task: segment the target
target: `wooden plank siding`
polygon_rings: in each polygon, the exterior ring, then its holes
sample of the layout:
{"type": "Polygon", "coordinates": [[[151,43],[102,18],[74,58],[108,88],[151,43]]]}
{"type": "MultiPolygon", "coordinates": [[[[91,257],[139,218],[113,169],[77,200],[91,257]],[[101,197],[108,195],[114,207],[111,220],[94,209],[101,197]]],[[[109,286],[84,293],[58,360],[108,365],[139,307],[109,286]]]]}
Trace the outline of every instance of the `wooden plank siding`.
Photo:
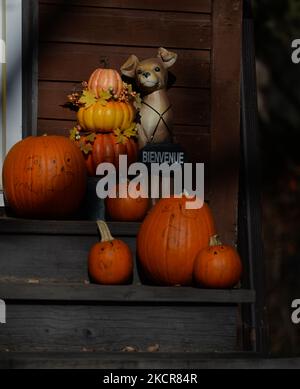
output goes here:
{"type": "Polygon", "coordinates": [[[146,352],[149,346],[158,344],[161,352],[236,352],[236,316],[237,312],[235,306],[198,306],[194,307],[184,306],[145,305],[135,306],[125,304],[121,302],[115,305],[91,305],[87,304],[79,305],[75,304],[65,305],[58,304],[50,305],[36,302],[32,304],[8,304],[7,309],[7,320],[9,324],[0,329],[0,353],[7,351],[27,352],[31,351],[56,352],[66,351],[70,352],[105,351],[119,352],[127,346],[135,347],[140,351],[146,352]]]}
{"type": "Polygon", "coordinates": [[[68,134],[69,129],[75,124],[76,114],[60,106],[66,102],[66,95],[82,81],[87,80],[92,71],[106,62],[109,67],[119,69],[131,53],[135,53],[140,59],[154,56],[158,47],[163,46],[173,49],[178,53],[178,61],[171,70],[177,79],[169,92],[174,109],[174,140],[180,142],[187,152],[191,161],[205,162],[208,166],[210,159],[210,113],[211,51],[211,0],[190,0],[186,3],[154,0],[148,1],[73,1],[53,0],[39,2],[40,33],[39,38],[39,89],[38,130],[39,134],[68,134]],[[48,28],[55,17],[56,29],[48,28]]]}
{"type": "Polygon", "coordinates": [[[239,162],[240,98],[241,30],[242,0],[190,0],[186,2],[149,0],[137,1],[111,1],[79,0],[66,1],[60,0],[39,0],[39,87],[38,134],[67,134],[76,121],[76,114],[62,107],[68,93],[82,81],[87,79],[92,70],[100,66],[106,61],[109,67],[119,69],[130,54],[135,53],[142,59],[154,55],[158,46],[163,46],[178,52],[178,60],[171,72],[177,77],[169,92],[174,108],[174,140],[180,142],[189,155],[190,162],[205,162],[206,193],[211,202],[215,216],[219,233],[226,243],[235,244],[237,235],[237,213],[239,162]],[[56,28],[51,27],[54,19],[56,28]]]}
{"type": "Polygon", "coordinates": [[[126,9],[154,10],[167,11],[177,11],[198,13],[211,13],[211,6],[212,0],[185,0],[184,2],[171,0],[132,0],[128,1],[120,0],[41,0],[40,3],[43,4],[71,5],[75,5],[87,7],[96,7],[126,9]]]}
{"type": "Polygon", "coordinates": [[[174,48],[207,49],[211,48],[211,15],[175,12],[117,9],[95,7],[91,8],[68,5],[64,7],[57,5],[50,5],[40,4],[40,41],[73,42],[91,44],[106,44],[110,45],[154,47],[165,46],[174,48]],[[49,28],[55,18],[55,28],[49,28]]]}
{"type": "MultiPolygon", "coordinates": [[[[134,53],[140,58],[149,58],[155,54],[155,49],[146,47],[127,47],[107,45],[102,45],[82,44],[63,42],[40,42],[39,81],[57,81],[77,83],[87,79],[94,69],[98,66],[102,65],[104,60],[110,68],[119,69],[121,64],[125,62],[130,54],[134,53]]],[[[176,82],[174,87],[199,88],[210,88],[210,50],[196,50],[176,49],[178,56],[178,60],[170,70],[176,77],[176,82]]]]}
{"type": "MultiPolygon", "coordinates": [[[[170,98],[175,107],[184,107],[184,109],[174,109],[174,122],[178,125],[187,125],[186,121],[186,117],[189,116],[189,125],[198,126],[208,126],[210,120],[209,117],[209,91],[205,89],[195,90],[197,89],[179,88],[172,88],[169,93],[170,98]],[[200,104],[201,109],[198,108],[200,104]]],[[[40,118],[61,119],[66,119],[73,120],[76,116],[73,112],[61,106],[66,102],[67,98],[66,96],[76,86],[72,83],[49,81],[47,82],[40,82],[39,91],[39,97],[40,97],[38,114],[40,118]]]]}

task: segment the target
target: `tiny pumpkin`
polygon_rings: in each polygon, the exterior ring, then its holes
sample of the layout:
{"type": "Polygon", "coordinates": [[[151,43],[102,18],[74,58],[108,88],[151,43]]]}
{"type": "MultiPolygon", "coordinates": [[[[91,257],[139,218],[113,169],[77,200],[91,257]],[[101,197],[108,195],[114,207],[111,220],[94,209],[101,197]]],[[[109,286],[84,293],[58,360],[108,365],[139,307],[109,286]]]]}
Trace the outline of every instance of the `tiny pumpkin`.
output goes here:
{"type": "Polygon", "coordinates": [[[242,266],[240,257],[236,250],[232,247],[228,245],[223,245],[216,235],[211,238],[209,247],[203,249],[197,254],[194,265],[194,278],[196,283],[208,288],[230,288],[237,284],[240,279],[242,271],[242,266]]]}
{"type": "Polygon", "coordinates": [[[88,89],[94,93],[99,98],[100,93],[104,91],[112,91],[112,94],[117,98],[122,93],[123,89],[123,83],[120,75],[115,69],[109,69],[97,68],[91,75],[88,82],[88,89]]]}
{"type": "Polygon", "coordinates": [[[106,210],[108,214],[112,220],[125,221],[139,221],[143,219],[146,214],[149,207],[149,198],[140,196],[137,190],[140,192],[139,188],[131,190],[129,194],[128,191],[129,182],[117,184],[116,191],[116,197],[107,197],[105,201],[106,210]],[[123,190],[128,195],[125,198],[119,197],[120,191],[123,190]]]}
{"type": "Polygon", "coordinates": [[[98,228],[101,235],[101,241],[94,244],[90,250],[88,260],[88,267],[89,273],[93,281],[100,284],[111,285],[125,284],[129,282],[133,273],[133,258],[130,250],[127,244],[121,240],[115,239],[113,238],[107,225],[104,221],[97,221],[98,228]]]}

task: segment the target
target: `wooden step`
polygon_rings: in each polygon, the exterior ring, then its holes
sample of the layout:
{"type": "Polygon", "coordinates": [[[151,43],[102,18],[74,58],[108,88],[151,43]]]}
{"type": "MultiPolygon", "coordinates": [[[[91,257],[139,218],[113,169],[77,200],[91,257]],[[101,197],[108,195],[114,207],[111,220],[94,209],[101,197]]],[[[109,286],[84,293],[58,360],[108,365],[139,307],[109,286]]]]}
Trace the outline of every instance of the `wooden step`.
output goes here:
{"type": "Polygon", "coordinates": [[[219,304],[227,304],[250,303],[255,302],[255,291],[243,289],[224,290],[202,289],[190,287],[165,287],[141,285],[106,286],[93,284],[65,283],[53,283],[37,280],[28,280],[27,282],[15,281],[0,281],[0,297],[6,301],[16,300],[21,301],[33,300],[37,301],[68,302],[66,301],[79,302],[86,301],[91,303],[110,302],[128,302],[161,303],[166,304],[175,302],[179,304],[202,304],[206,303],[219,304]]]}
{"type": "Polygon", "coordinates": [[[7,352],[5,353],[0,353],[0,369],[8,369],[6,368],[21,369],[27,368],[36,369],[57,369],[61,368],[68,369],[124,369],[128,368],[133,369],[137,368],[142,369],[300,369],[300,358],[264,358],[255,353],[220,354],[186,353],[112,353],[93,353],[89,352],[75,353],[13,353],[7,352]]]}
{"type": "MultiPolygon", "coordinates": [[[[98,234],[96,222],[92,221],[76,220],[36,220],[8,217],[0,217],[0,234],[8,234],[57,235],[86,235],[97,236],[98,234]]],[[[134,222],[108,222],[109,227],[113,235],[122,236],[122,235],[129,236],[136,236],[140,227],[140,223],[134,222]]]]}
{"type": "MultiPolygon", "coordinates": [[[[122,286],[103,286],[90,283],[87,266],[87,258],[90,247],[99,240],[96,223],[91,221],[79,221],[29,220],[9,218],[0,218],[0,297],[7,302],[7,323],[0,328],[0,352],[71,352],[91,351],[95,352],[118,353],[127,346],[131,346],[144,353],[150,345],[158,344],[161,352],[233,352],[241,350],[241,344],[239,340],[240,324],[240,304],[247,306],[255,302],[255,292],[249,289],[213,290],[188,287],[163,287],[146,285],[142,282],[135,257],[135,266],[134,277],[131,284],[122,286]]],[[[136,238],[139,228],[139,223],[128,223],[108,222],[113,235],[127,242],[134,255],[136,251],[136,238]]]]}
{"type": "MultiPolygon", "coordinates": [[[[46,279],[58,282],[87,282],[89,278],[87,264],[88,252],[92,245],[100,240],[95,221],[61,220],[32,220],[3,217],[0,220],[0,252],[2,256],[0,263],[0,281],[7,278],[24,279],[46,279]]],[[[112,235],[126,241],[134,256],[136,248],[135,242],[140,223],[128,223],[108,222],[112,235]]],[[[135,266],[134,283],[139,282],[139,274],[135,266]]]]}

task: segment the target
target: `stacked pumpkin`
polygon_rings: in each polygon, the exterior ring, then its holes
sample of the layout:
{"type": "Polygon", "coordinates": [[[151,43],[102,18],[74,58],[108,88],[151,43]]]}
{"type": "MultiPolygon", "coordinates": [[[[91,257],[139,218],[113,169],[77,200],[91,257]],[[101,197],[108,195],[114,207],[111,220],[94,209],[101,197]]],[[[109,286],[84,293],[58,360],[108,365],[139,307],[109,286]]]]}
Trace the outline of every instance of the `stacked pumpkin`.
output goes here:
{"type": "Polygon", "coordinates": [[[136,125],[134,121],[140,100],[138,94],[132,91],[131,86],[123,82],[117,70],[97,68],[91,75],[88,82],[83,83],[84,90],[79,93],[73,93],[68,96],[70,103],[77,108],[77,119],[78,123],[71,131],[71,138],[78,146],[84,155],[89,176],[94,176],[98,165],[103,162],[108,162],[114,164],[118,169],[119,155],[127,155],[129,164],[136,162],[138,150],[136,139],[136,125]]]}

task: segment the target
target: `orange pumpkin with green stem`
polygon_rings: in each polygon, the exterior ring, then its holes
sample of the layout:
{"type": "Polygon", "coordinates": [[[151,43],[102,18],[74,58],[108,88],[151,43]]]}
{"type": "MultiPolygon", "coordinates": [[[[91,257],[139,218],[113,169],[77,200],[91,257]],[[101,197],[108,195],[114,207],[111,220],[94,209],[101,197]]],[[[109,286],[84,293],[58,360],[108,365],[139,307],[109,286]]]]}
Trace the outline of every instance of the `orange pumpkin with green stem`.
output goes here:
{"type": "Polygon", "coordinates": [[[237,284],[240,279],[242,271],[242,265],[238,252],[232,247],[227,245],[223,245],[216,234],[215,236],[211,237],[209,247],[203,249],[197,254],[194,265],[194,278],[197,284],[211,288],[230,288],[237,284]]]}
{"type": "Polygon", "coordinates": [[[98,228],[101,236],[101,241],[93,245],[89,252],[88,263],[88,267],[89,273],[93,281],[100,284],[112,285],[125,284],[129,282],[132,277],[133,271],[133,259],[132,254],[127,244],[121,240],[115,239],[112,236],[107,225],[104,221],[97,221],[98,228]]]}

